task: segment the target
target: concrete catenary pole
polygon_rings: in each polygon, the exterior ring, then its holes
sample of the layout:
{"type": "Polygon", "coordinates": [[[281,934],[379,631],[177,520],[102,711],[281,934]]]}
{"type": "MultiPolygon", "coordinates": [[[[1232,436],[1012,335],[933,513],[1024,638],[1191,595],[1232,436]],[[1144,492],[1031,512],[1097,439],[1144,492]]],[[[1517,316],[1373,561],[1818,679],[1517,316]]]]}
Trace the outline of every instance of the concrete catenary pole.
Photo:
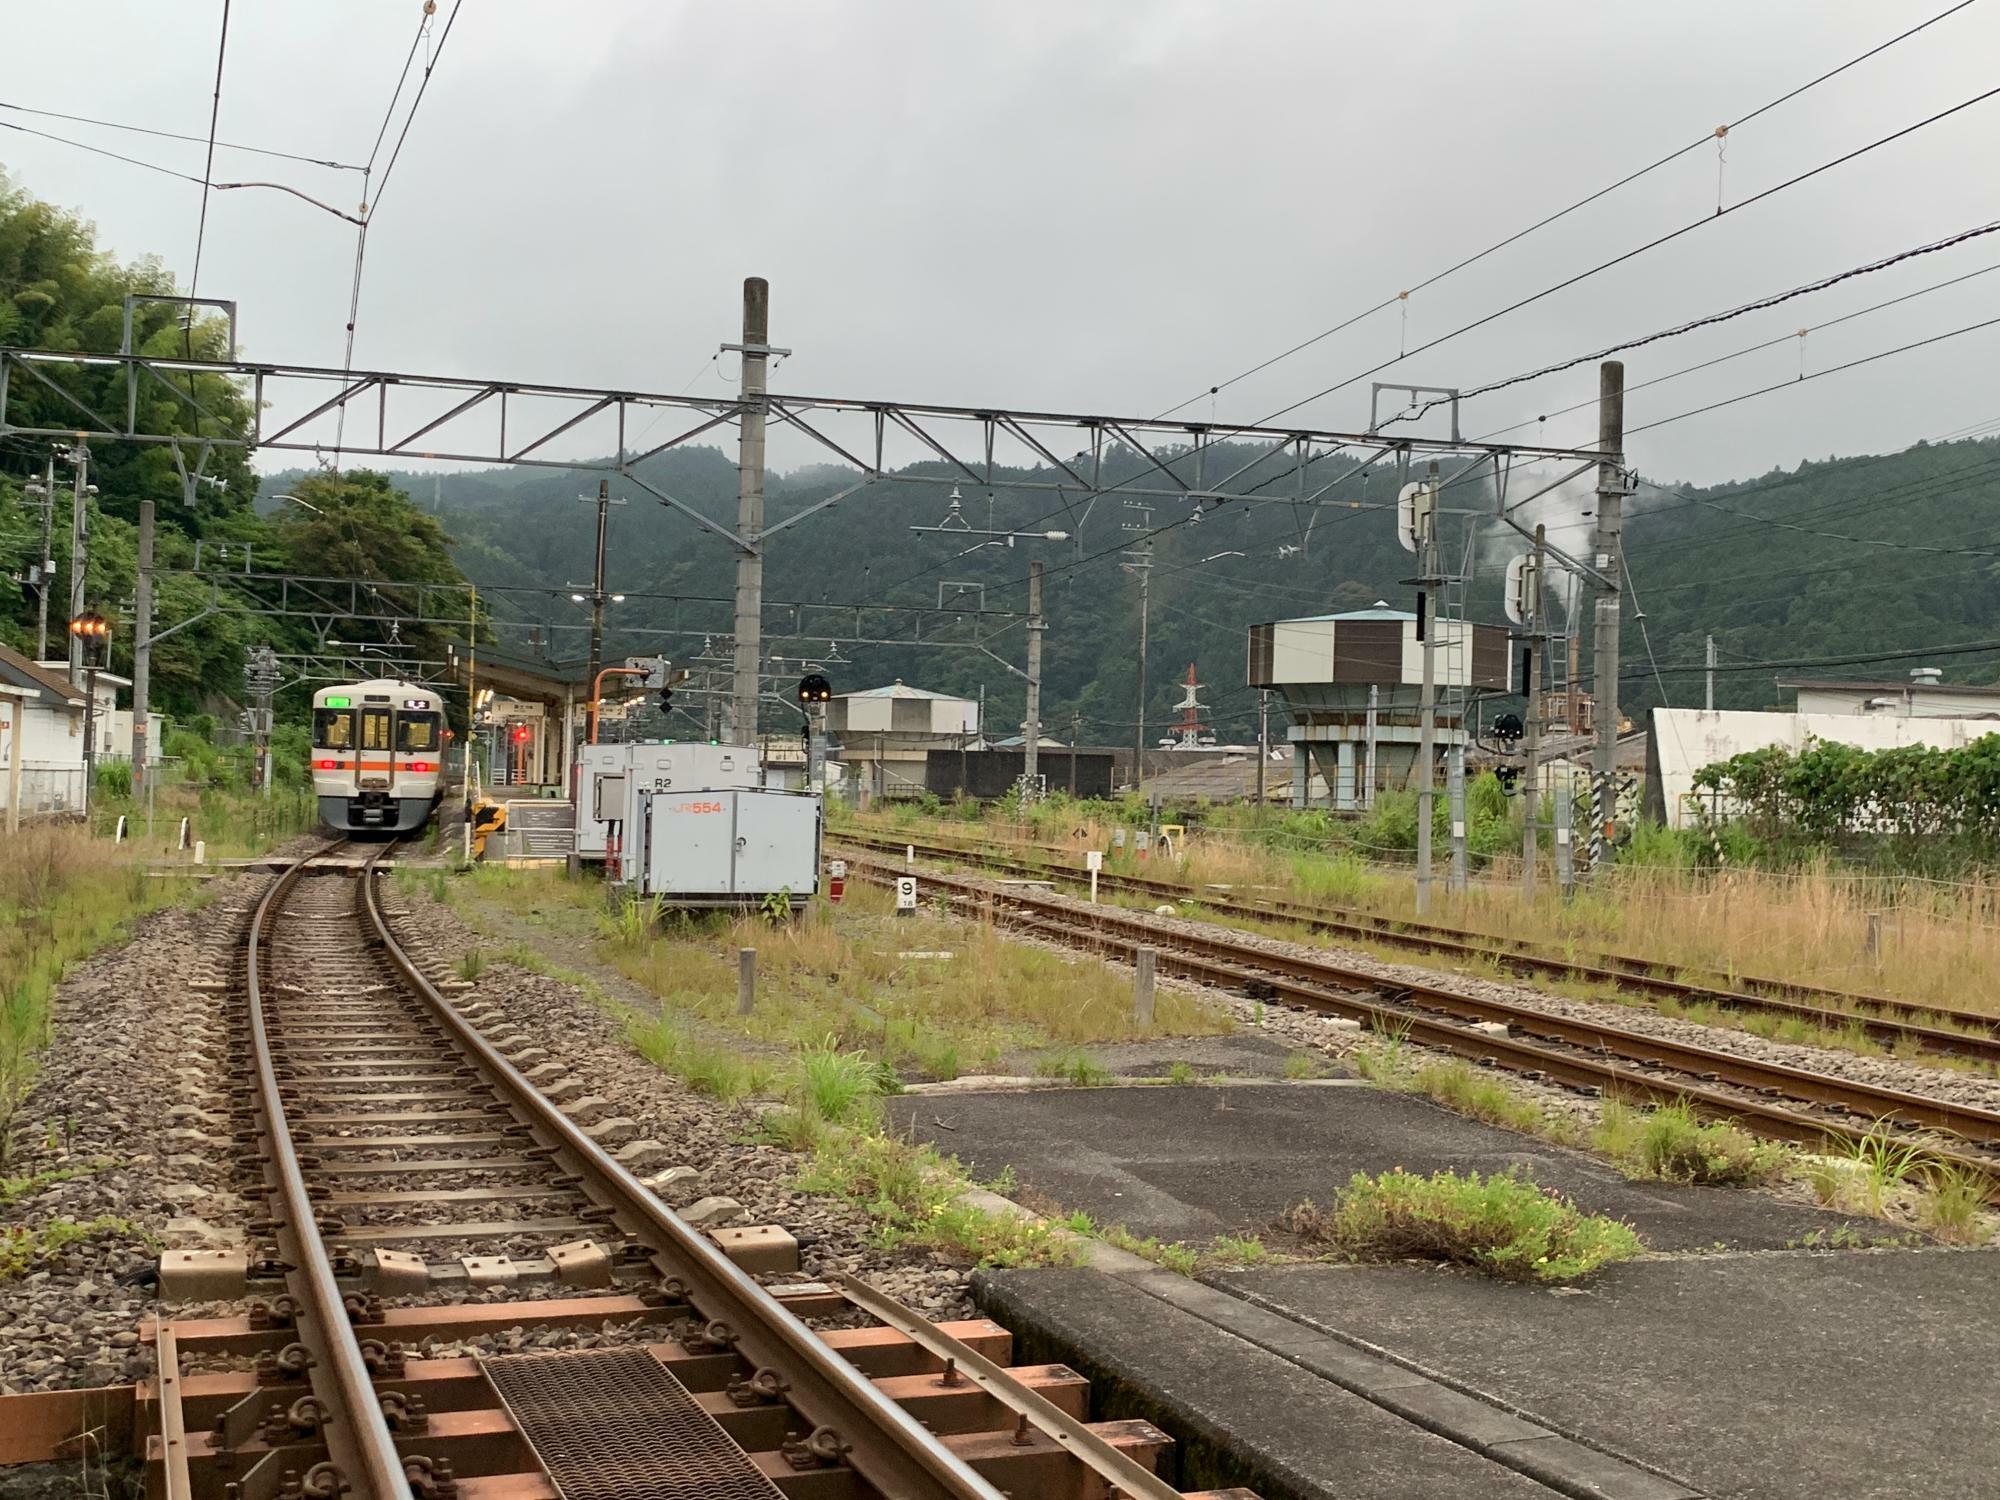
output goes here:
{"type": "Polygon", "coordinates": [[[596,683],[602,665],[603,621],[606,596],[606,548],[610,500],[608,480],[600,480],[596,498],[596,524],[587,682],[596,683]]]}
{"type": "Polygon", "coordinates": [[[1717,654],[1715,641],[1713,635],[1706,635],[1705,640],[1705,696],[1704,707],[1706,711],[1714,711],[1715,670],[1717,663],[1717,654]]]}
{"type": "Polygon", "coordinates": [[[1152,544],[1149,538],[1145,543],[1139,561],[1134,564],[1139,573],[1141,594],[1141,614],[1137,671],[1137,692],[1135,718],[1135,759],[1132,789],[1137,792],[1144,778],[1145,727],[1150,581],[1152,562],[1152,544]]]}
{"type": "Polygon", "coordinates": [[[1545,526],[1536,526],[1530,590],[1527,600],[1527,626],[1523,660],[1527,711],[1524,729],[1523,834],[1521,892],[1524,903],[1532,904],[1536,897],[1539,832],[1539,803],[1542,653],[1544,612],[1541,581],[1545,554],[1545,526]]]}
{"type": "Polygon", "coordinates": [[[38,592],[38,611],[36,657],[37,663],[47,659],[48,620],[48,604],[53,585],[52,556],[53,519],[55,503],[55,457],[53,451],[47,458],[41,499],[43,508],[41,546],[38,558],[41,568],[38,592]]]}
{"type": "Polygon", "coordinates": [[[744,281],[740,392],[739,481],[737,529],[738,558],[734,621],[733,664],[729,719],[724,736],[731,744],[756,744],[761,656],[761,616],[763,583],[762,534],[764,516],[766,396],[769,349],[769,286],[763,277],[749,277],[744,281]]]}
{"type": "Polygon", "coordinates": [[[1024,790],[1032,796],[1038,769],[1038,751],[1041,734],[1041,693],[1043,638],[1047,625],[1042,616],[1043,563],[1032,560],[1029,566],[1027,644],[1026,713],[1024,725],[1024,790]]]}
{"type": "Polygon", "coordinates": [[[1259,822],[1261,822],[1266,798],[1266,778],[1269,755],[1268,708],[1268,689],[1259,689],[1258,728],[1258,768],[1256,780],[1256,802],[1259,822]]]}
{"type": "Polygon", "coordinates": [[[149,496],[140,501],[137,567],[134,600],[135,613],[132,692],[132,723],[130,745],[132,790],[135,796],[143,794],[148,777],[150,677],[156,513],[154,500],[149,496]]]}
{"type": "MultiPolygon", "coordinates": [[[[1432,880],[1432,828],[1435,793],[1435,721],[1436,693],[1435,648],[1437,629],[1434,604],[1434,490],[1422,499],[1424,510],[1417,527],[1419,566],[1419,626],[1422,633],[1419,746],[1415,770],[1418,778],[1417,861],[1415,892],[1416,911],[1419,916],[1429,912],[1432,880]]],[[[1436,485],[1438,465],[1433,461],[1426,483],[1436,485]]]]}
{"type": "Polygon", "coordinates": [[[1591,867],[1610,864],[1614,859],[1617,792],[1616,761],[1619,710],[1620,630],[1621,619],[1624,371],[1621,361],[1605,361],[1600,367],[1600,461],[1597,474],[1594,566],[1599,577],[1594,626],[1594,670],[1596,738],[1593,760],[1593,820],[1590,839],[1591,867]]]}
{"type": "MultiPolygon", "coordinates": [[[[67,456],[74,467],[71,529],[70,593],[69,618],[73,620],[84,613],[86,595],[88,482],[89,450],[80,438],[67,456]]],[[[83,643],[81,637],[71,631],[68,637],[68,676],[73,685],[79,685],[83,662],[83,643]]]]}

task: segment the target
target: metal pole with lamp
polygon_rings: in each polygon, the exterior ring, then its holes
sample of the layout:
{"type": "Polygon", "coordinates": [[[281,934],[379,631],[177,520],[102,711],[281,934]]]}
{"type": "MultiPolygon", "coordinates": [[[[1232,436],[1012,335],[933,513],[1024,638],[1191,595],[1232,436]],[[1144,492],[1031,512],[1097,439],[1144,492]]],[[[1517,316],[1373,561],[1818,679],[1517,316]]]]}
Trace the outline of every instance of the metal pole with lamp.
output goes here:
{"type": "Polygon", "coordinates": [[[68,628],[72,643],[72,658],[82,664],[84,677],[85,713],[83,742],[84,776],[81,810],[87,822],[94,797],[97,704],[95,689],[102,660],[92,659],[91,645],[97,643],[101,649],[108,640],[110,624],[99,612],[78,612],[69,619],[68,628]]]}

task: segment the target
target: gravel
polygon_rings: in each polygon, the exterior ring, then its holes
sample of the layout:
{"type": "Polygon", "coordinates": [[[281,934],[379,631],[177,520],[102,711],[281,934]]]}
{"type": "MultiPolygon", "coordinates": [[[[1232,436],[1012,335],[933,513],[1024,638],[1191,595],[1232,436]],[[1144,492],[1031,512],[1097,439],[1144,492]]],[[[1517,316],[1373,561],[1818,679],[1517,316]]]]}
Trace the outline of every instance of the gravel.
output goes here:
{"type": "Polygon", "coordinates": [[[261,878],[223,877],[203,888],[200,907],[169,907],[140,919],[127,945],[102,951],[74,967],[54,994],[54,1038],[16,1126],[15,1151],[6,1173],[17,1178],[67,1170],[79,1173],[0,1207],[0,1230],[39,1233],[61,1219],[87,1223],[107,1215],[130,1225],[71,1246],[44,1267],[0,1285],[0,1394],[125,1382],[151,1372],[151,1358],[135,1331],[155,1307],[151,1283],[156,1257],[141,1233],[192,1246],[200,1236],[169,1230],[170,1221],[198,1217],[216,1234],[228,1236],[244,1222],[246,1182],[238,1175],[229,1149],[173,1132],[207,1128],[189,1110],[219,1118],[226,1107],[214,1061],[223,1059],[226,1039],[215,995],[195,989],[241,916],[246,895],[261,888],[261,878]]]}
{"type": "MultiPolygon", "coordinates": [[[[781,1225],[800,1241],[800,1274],[760,1278],[771,1285],[797,1280],[830,1281],[842,1273],[859,1275],[935,1320],[974,1317],[966,1286],[970,1263],[936,1252],[913,1249],[886,1250],[870,1244],[867,1216],[843,1203],[794,1191],[788,1185],[802,1167],[798,1155],[751,1139],[757,1123],[756,1110],[698,1094],[629,1050],[622,1025],[575,985],[494,961],[473,987],[452,997],[461,1004],[483,1002],[611,1105],[605,1113],[630,1118],[669,1154],[642,1176],[683,1164],[700,1174],[668,1189],[664,1201],[678,1209],[713,1194],[736,1199],[747,1212],[742,1222],[781,1225]]],[[[416,890],[399,894],[404,915],[390,919],[401,942],[437,955],[454,955],[481,944],[519,939],[534,947],[543,935],[532,928],[511,932],[476,933],[456,912],[416,890]]],[[[607,971],[591,975],[613,994],[630,994],[630,987],[607,971]]]]}
{"type": "MultiPolygon", "coordinates": [[[[1867,1056],[1840,1049],[1772,1041],[1735,1029],[1665,1016],[1650,1007],[1570,999],[1520,984],[1497,982],[1451,968],[1431,968],[1391,962],[1348,948],[1280,939],[1174,915],[1137,913],[1171,931],[1212,938],[1220,934],[1235,942],[1284,956],[1332,962],[1392,985],[1445,984],[1471,997],[1525,1006],[1553,1016],[1614,1026],[1626,1031],[1706,1048],[1744,1058],[1787,1065],[1874,1086],[1897,1089],[1939,1100],[2000,1112],[2000,1082],[1908,1060],[1867,1056]]],[[[1057,892],[1052,899],[1088,911],[1088,902],[1057,892]]],[[[977,882],[978,877],[955,872],[954,878],[977,882]]]]}

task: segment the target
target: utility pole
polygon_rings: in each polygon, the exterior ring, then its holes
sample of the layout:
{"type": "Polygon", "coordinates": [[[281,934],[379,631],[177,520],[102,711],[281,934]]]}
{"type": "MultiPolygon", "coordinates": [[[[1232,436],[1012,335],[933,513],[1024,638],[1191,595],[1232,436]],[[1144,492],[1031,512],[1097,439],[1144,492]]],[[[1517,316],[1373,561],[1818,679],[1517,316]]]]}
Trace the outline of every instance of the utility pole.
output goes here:
{"type": "Polygon", "coordinates": [[[53,449],[46,460],[45,474],[40,492],[43,512],[41,546],[38,556],[38,614],[36,656],[37,663],[47,659],[48,603],[53,583],[52,534],[55,486],[55,455],[53,449]]]}
{"type": "Polygon", "coordinates": [[[1614,860],[1617,801],[1616,755],[1618,728],[1622,554],[1622,504],[1624,493],[1622,469],[1624,369],[1621,361],[1605,361],[1600,367],[1600,428],[1594,561],[1599,588],[1594,625],[1594,684],[1596,692],[1596,741],[1593,762],[1593,820],[1590,837],[1590,862],[1593,870],[1614,860]]]}
{"type": "Polygon", "coordinates": [[[1042,616],[1043,564],[1039,561],[1030,561],[1028,592],[1026,716],[1024,726],[1024,780],[1026,795],[1033,796],[1038,769],[1038,752],[1041,735],[1041,687],[1043,636],[1047,626],[1042,616]]]}
{"type": "Polygon", "coordinates": [[[740,415],[737,544],[739,549],[734,621],[732,686],[725,736],[731,744],[756,744],[758,715],[763,576],[762,541],[764,510],[766,405],[769,347],[769,287],[764,277],[748,277],[743,286],[742,344],[731,347],[740,353],[740,415]]]}
{"type": "Polygon", "coordinates": [[[1153,548],[1150,532],[1151,507],[1138,502],[1126,501],[1127,509],[1140,511],[1144,519],[1137,523],[1124,522],[1121,529],[1145,533],[1145,539],[1137,548],[1127,552],[1125,566],[1140,578],[1141,614],[1137,671],[1137,694],[1135,712],[1135,758],[1132,787],[1136,791],[1142,782],[1144,773],[1145,727],[1150,580],[1153,548]]]}
{"type": "MultiPolygon", "coordinates": [[[[70,618],[75,619],[83,615],[85,609],[87,529],[87,502],[91,489],[87,481],[89,450],[80,437],[66,456],[74,466],[72,510],[72,548],[70,564],[70,618]]],[[[77,683],[83,662],[83,641],[73,633],[69,639],[68,672],[71,683],[77,683]]]]}
{"type": "MultiPolygon", "coordinates": [[[[1465,786],[1465,747],[1462,739],[1449,748],[1447,774],[1449,835],[1450,846],[1447,888],[1451,893],[1462,893],[1468,888],[1469,880],[1465,786]]],[[[1464,732],[1461,713],[1460,732],[1464,732]]]]}
{"type": "Polygon", "coordinates": [[[603,621],[605,604],[614,597],[606,591],[606,559],[609,507],[625,502],[609,497],[609,479],[600,479],[596,497],[583,496],[578,498],[596,506],[594,565],[590,595],[591,617],[589,645],[588,681],[595,683],[602,666],[603,621]]]}
{"type": "Polygon", "coordinates": [[[1540,685],[1541,667],[1539,648],[1545,638],[1543,632],[1542,570],[1545,556],[1545,526],[1537,524],[1527,600],[1526,640],[1523,655],[1527,715],[1524,727],[1523,833],[1521,892],[1524,905],[1535,901],[1539,844],[1538,809],[1539,755],[1542,711],[1540,685]]]}
{"type": "Polygon", "coordinates": [[[1268,718],[1268,689],[1259,689],[1258,768],[1256,782],[1256,796],[1259,822],[1262,822],[1266,793],[1266,778],[1269,753],[1268,718]]]}
{"type": "Polygon", "coordinates": [[[132,723],[130,743],[131,786],[135,797],[142,797],[148,777],[150,667],[152,631],[152,596],[156,523],[155,502],[149,494],[140,501],[137,567],[134,600],[135,617],[132,696],[132,723]]]}
{"type": "Polygon", "coordinates": [[[1714,683],[1717,655],[1715,640],[1712,634],[1705,637],[1705,700],[1704,707],[1706,711],[1714,711],[1714,683]]]}
{"type": "Polygon", "coordinates": [[[1434,750],[1436,706],[1434,588],[1435,554],[1435,508],[1438,465],[1432,461],[1425,486],[1417,492],[1413,509],[1413,527],[1418,545],[1419,567],[1419,608],[1417,624],[1422,646],[1422,670],[1420,694],[1420,726],[1417,770],[1419,787],[1417,839],[1416,912],[1420,916],[1429,912],[1432,878],[1432,827],[1435,792],[1434,750]]]}
{"type": "Polygon", "coordinates": [[[1371,684],[1369,688],[1368,705],[1365,724],[1365,787],[1362,802],[1364,810],[1372,810],[1377,783],[1377,765],[1379,697],[1379,686],[1371,684]]]}

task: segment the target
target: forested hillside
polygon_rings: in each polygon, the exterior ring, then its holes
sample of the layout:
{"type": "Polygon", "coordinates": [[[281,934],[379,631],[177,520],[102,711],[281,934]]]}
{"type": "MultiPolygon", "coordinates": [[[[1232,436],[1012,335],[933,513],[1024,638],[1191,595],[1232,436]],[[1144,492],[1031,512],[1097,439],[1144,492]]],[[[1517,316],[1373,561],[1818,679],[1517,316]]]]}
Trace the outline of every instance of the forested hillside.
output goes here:
{"type": "MultiPolygon", "coordinates": [[[[1635,712],[1660,700],[1653,660],[1672,702],[1700,703],[1700,664],[1708,631],[1721,650],[1717,704],[1751,709],[1779,703],[1783,663],[1933,647],[1999,637],[2000,439],[1921,444],[1900,454],[1823,462],[1702,491],[1645,483],[1628,505],[1628,556],[1643,626],[1625,630],[1625,698],[1635,712]]],[[[1047,564],[1046,711],[1051,732],[1066,734],[1074,712],[1086,739],[1122,742],[1132,734],[1140,590],[1119,549],[1137,539],[1120,528],[1142,518],[1114,495],[1065,511],[1041,494],[963,492],[964,515],[973,527],[1071,530],[1077,540],[965,549],[973,540],[910,531],[942,520],[951,486],[941,476],[932,485],[878,485],[778,536],[769,549],[765,588],[771,601],[939,601],[939,584],[982,583],[993,608],[1020,609],[1031,556],[1047,564]]],[[[1157,542],[1151,584],[1148,727],[1165,726],[1193,661],[1224,737],[1254,734],[1256,694],[1244,685],[1244,627],[1260,620],[1389,602],[1411,608],[1413,559],[1398,547],[1388,512],[1348,506],[1392,500],[1396,475],[1386,468],[1346,487],[1315,515],[1282,503],[1225,507],[1187,525],[1185,508],[1156,505],[1157,542]]],[[[591,473],[499,472],[402,479],[426,505],[436,489],[459,564],[480,582],[547,589],[495,601],[503,641],[526,643],[531,619],[555,656],[582,655],[584,611],[567,601],[567,586],[589,579],[591,473]]],[[[675,609],[662,595],[727,597],[735,574],[727,545],[615,479],[609,585],[631,596],[609,612],[615,626],[726,630],[727,606],[675,609]]],[[[1012,726],[1021,714],[1020,680],[974,649],[843,646],[836,688],[871,686],[893,679],[989,698],[991,725],[1012,726]]],[[[698,448],[658,460],[647,477],[718,519],[734,518],[734,452],[698,448]]],[[[1499,569],[1518,544],[1491,519],[1450,521],[1447,562],[1474,557],[1473,613],[1499,620],[1499,569]]],[[[826,470],[772,476],[769,514],[781,518],[847,481],[826,470]]],[[[2000,670],[2000,650],[1938,658],[1951,679],[1992,680],[2000,670]]],[[[1018,626],[967,621],[964,638],[997,630],[989,646],[1019,665],[1025,636],[1018,626]]],[[[614,633],[611,653],[650,648],[691,655],[700,635],[667,641],[614,633]]],[[[1575,511],[1548,510],[1551,539],[1576,550],[1585,535],[1575,511]]],[[[1916,658],[1807,670],[1901,675],[1916,658]]],[[[825,650],[824,640],[771,645],[787,656],[825,650]]],[[[789,635],[789,613],[769,610],[767,633],[789,635]]],[[[1468,486],[1457,493],[1467,509],[1491,504],[1468,486]]]]}
{"type": "MultiPolygon", "coordinates": [[[[110,665],[130,672],[139,505],[150,496],[157,513],[155,629],[161,632],[208,612],[198,624],[163,637],[153,653],[153,706],[175,715],[221,710],[241,698],[245,648],[268,643],[282,652],[301,651],[315,642],[304,616],[272,614],[278,590],[228,573],[250,559],[258,571],[405,581],[457,581],[441,530],[378,477],[357,471],[292,478],[289,488],[305,502],[262,517],[252,508],[259,486],[244,449],[215,442],[190,502],[169,446],[94,441],[90,450],[85,605],[111,618],[110,665]],[[196,541],[202,542],[203,577],[193,577],[196,541]]],[[[153,260],[122,266],[97,250],[91,225],[8,186],[0,175],[0,344],[111,353],[119,348],[126,295],[173,293],[173,279],[153,260]]],[[[36,644],[36,598],[25,577],[40,550],[45,510],[24,486],[45,476],[51,441],[10,434],[0,438],[0,569],[9,579],[0,607],[0,640],[31,654],[36,644]]],[[[183,461],[195,471],[203,440],[240,439],[248,430],[249,408],[240,391],[219,377],[200,376],[184,392],[143,382],[137,411],[142,428],[187,436],[183,461]]],[[[122,417],[127,393],[116,369],[42,364],[38,369],[58,390],[23,377],[13,384],[8,417],[17,426],[62,427],[80,420],[76,408],[122,417]]],[[[139,303],[135,316],[135,347],[156,356],[224,357],[227,332],[219,320],[198,320],[188,329],[170,304],[139,303]]],[[[64,656],[69,598],[71,467],[59,463],[51,531],[57,582],[49,604],[49,653],[64,656]]],[[[403,642],[433,657],[441,654],[441,636],[410,629],[403,642]]],[[[294,688],[280,698],[280,710],[299,712],[307,689],[294,688]]],[[[372,639],[349,631],[350,644],[372,639]]]]}

